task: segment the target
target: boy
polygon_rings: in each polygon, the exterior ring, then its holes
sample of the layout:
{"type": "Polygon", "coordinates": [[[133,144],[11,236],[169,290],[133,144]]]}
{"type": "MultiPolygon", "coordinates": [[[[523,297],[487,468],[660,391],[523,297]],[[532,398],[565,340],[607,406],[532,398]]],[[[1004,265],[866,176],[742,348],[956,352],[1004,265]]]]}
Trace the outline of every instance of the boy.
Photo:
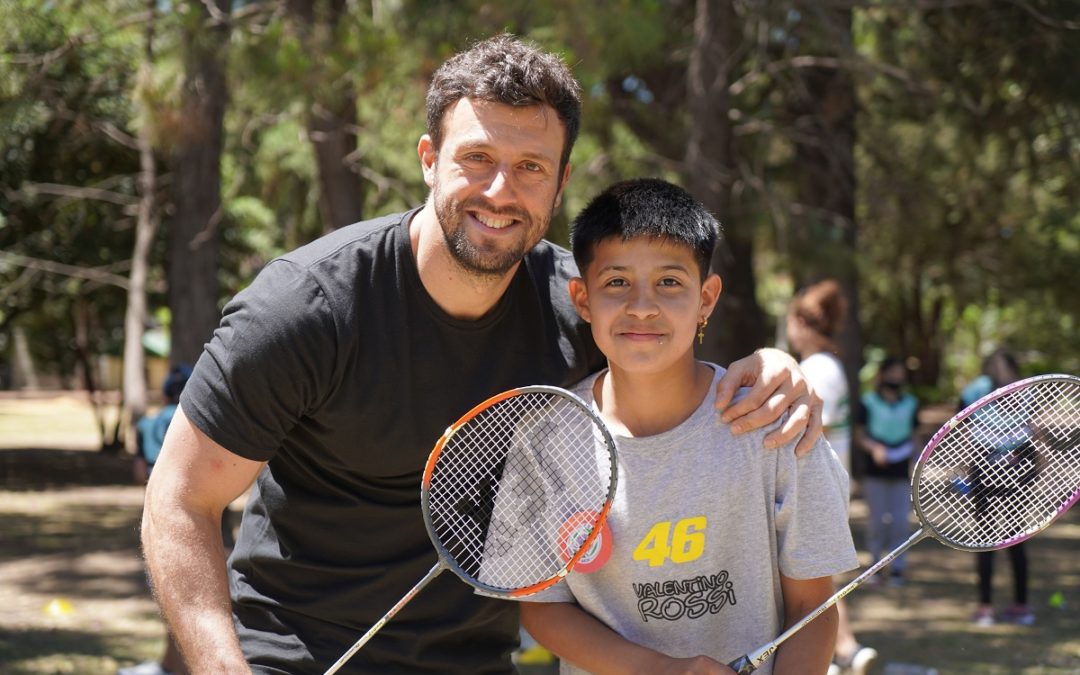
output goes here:
{"type": "MultiPolygon", "coordinates": [[[[819,439],[816,451],[799,460],[789,451],[761,453],[759,432],[735,437],[714,411],[715,383],[725,370],[694,358],[693,341],[701,337],[721,290],[721,279],[707,270],[720,226],[704,207],[683,190],[659,179],[641,179],[614,184],[593,200],[573,223],[571,241],[581,277],[569,281],[571,298],[608,362],[608,369],[585,378],[574,391],[597,409],[617,440],[620,464],[617,495],[602,536],[609,537],[561,583],[524,601],[521,614],[524,628],[563,660],[562,673],[698,672],[731,673],[725,664],[769,640],[832,595],[831,576],[858,565],[847,522],[847,477],[835,454],[819,439]]],[[[834,607],[785,643],[760,673],[825,673],[832,654],[837,620],[834,607]]]]}

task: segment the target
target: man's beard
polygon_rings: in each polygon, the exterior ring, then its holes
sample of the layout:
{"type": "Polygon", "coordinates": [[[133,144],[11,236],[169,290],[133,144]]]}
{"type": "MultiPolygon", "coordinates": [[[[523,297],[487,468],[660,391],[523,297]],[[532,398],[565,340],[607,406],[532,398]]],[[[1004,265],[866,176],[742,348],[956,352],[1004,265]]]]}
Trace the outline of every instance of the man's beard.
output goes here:
{"type": "Polygon", "coordinates": [[[537,226],[536,220],[525,210],[513,208],[499,210],[491,207],[479,198],[459,202],[450,197],[443,197],[435,185],[433,192],[436,215],[445,238],[450,254],[461,267],[473,275],[484,277],[502,277],[518,264],[535,243],[526,239],[530,233],[546,231],[550,216],[537,226]],[[525,235],[517,239],[512,246],[483,248],[471,241],[463,224],[466,212],[471,207],[504,217],[513,218],[520,221],[511,227],[522,229],[525,235]]]}

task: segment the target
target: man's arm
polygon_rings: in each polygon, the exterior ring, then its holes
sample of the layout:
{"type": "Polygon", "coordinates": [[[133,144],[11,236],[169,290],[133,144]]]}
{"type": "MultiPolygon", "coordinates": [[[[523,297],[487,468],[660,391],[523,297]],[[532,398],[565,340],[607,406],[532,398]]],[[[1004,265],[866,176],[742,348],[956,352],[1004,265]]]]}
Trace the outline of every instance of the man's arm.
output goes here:
{"type": "Polygon", "coordinates": [[[249,487],[264,464],[235,455],[213,441],[187,419],[179,408],[169,427],[161,454],[151,474],[147,488],[142,528],[142,545],[156,598],[192,674],[249,672],[234,629],[226,575],[225,556],[220,523],[223,510],[249,487]]]}
{"type": "Polygon", "coordinates": [[[722,421],[731,423],[734,433],[741,433],[762,427],[780,418],[783,413],[790,412],[789,417],[782,426],[765,437],[766,448],[775,448],[799,437],[795,452],[800,456],[810,451],[822,432],[822,401],[813,390],[793,357],[779,349],[765,348],[732,363],[718,384],[716,406],[723,410],[722,421]],[[728,406],[739,387],[752,387],[747,395],[737,402],[728,406]]]}
{"type": "Polygon", "coordinates": [[[734,672],[725,665],[705,656],[678,658],[668,656],[625,639],[574,603],[561,602],[521,602],[521,623],[532,637],[561,658],[597,675],[613,674],[626,675],[642,674],[657,675],[730,675],[734,672]]]}
{"type": "MultiPolygon", "coordinates": [[[[781,645],[775,657],[774,674],[779,675],[794,675],[806,673],[826,673],[834,650],[838,621],[837,608],[833,605],[781,645]]],[[[785,629],[791,626],[815,609],[833,594],[832,577],[822,577],[804,580],[796,580],[781,575],[781,586],[784,599],[785,629]]]]}

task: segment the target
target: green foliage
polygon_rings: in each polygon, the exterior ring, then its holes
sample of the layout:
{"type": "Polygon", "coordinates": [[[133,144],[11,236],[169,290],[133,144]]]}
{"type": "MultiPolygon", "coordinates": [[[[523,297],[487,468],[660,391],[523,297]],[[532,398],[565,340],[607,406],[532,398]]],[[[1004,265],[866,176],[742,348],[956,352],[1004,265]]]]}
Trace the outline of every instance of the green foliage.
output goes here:
{"type": "MultiPolygon", "coordinates": [[[[1027,370],[1080,371],[1080,355],[1073,344],[1080,302],[1071,291],[1080,263],[1080,120],[1080,79],[1074,77],[1080,42],[1069,3],[877,3],[851,11],[850,46],[834,12],[817,3],[733,3],[741,31],[725,113],[735,125],[739,169],[724,226],[756,237],[759,303],[779,317],[802,270],[858,263],[862,325],[869,359],[878,352],[904,353],[935,369],[928,396],[947,396],[976,371],[981,354],[1001,343],[1018,350],[1027,370]],[[806,214],[799,200],[803,168],[797,156],[815,124],[792,104],[804,93],[808,64],[835,58],[853,74],[858,96],[856,147],[856,247],[832,245],[836,260],[802,260],[791,241],[842,243],[842,229],[825,213],[806,214]]],[[[594,194],[613,181],[650,174],[683,183],[689,130],[686,81],[695,4],[657,0],[598,3],[510,0],[372,0],[341,3],[341,15],[329,14],[331,2],[315,1],[311,22],[285,12],[283,3],[235,3],[227,63],[229,95],[223,158],[220,285],[225,298],[244,286],[270,258],[322,235],[317,167],[308,129],[313,110],[354,108],[358,149],[346,162],[362,178],[365,217],[418,206],[426,194],[414,147],[424,128],[424,93],[431,74],[447,55],[501,30],[515,32],[563,55],[583,85],[585,118],[572,158],[573,175],[548,237],[565,244],[568,221],[594,194]]],[[[149,125],[159,160],[162,232],[153,246],[151,284],[161,282],[173,199],[167,161],[178,137],[180,89],[186,73],[179,42],[197,19],[185,2],[158,4],[153,64],[143,64],[144,3],[129,0],[98,2],[7,0],[0,11],[0,250],[36,259],[126,274],[132,246],[138,153],[110,137],[110,128],[130,137],[149,125]],[[112,201],[55,194],[39,184],[105,191],[112,201]]],[[[73,303],[88,294],[97,315],[96,349],[116,352],[125,298],[121,289],[27,267],[7,258],[0,260],[0,335],[16,323],[30,330],[37,358],[69,368],[73,303]]],[[[163,308],[166,298],[156,291],[150,305],[163,308]]]]}
{"type": "MultiPolygon", "coordinates": [[[[859,125],[860,209],[864,325],[873,342],[926,355],[928,347],[947,355],[943,385],[949,390],[976,372],[980,356],[999,343],[1012,346],[1030,362],[1051,369],[1074,370],[1080,365],[1068,327],[1080,311],[1071,287],[1080,263],[1077,253],[1080,225],[1073,208],[1078,196],[1078,127],[1071,112],[1080,100],[1071,72],[1080,46],[1080,34],[1037,20],[1034,13],[1009,4],[919,12],[899,7],[858,12],[859,53],[870,62],[888,65],[896,75],[861,79],[860,98],[865,108],[859,125]]],[[[1045,19],[1054,17],[1049,3],[1033,3],[1045,19]]]]}
{"type": "Polygon", "coordinates": [[[42,363],[60,364],[59,372],[70,371],[74,335],[73,306],[79,296],[90,297],[93,348],[99,352],[118,352],[125,295],[118,287],[61,275],[26,265],[37,260],[124,274],[132,246],[134,176],[138,166],[136,154],[103,133],[106,128],[127,129],[133,113],[128,94],[132,85],[138,45],[131,36],[114,32],[109,12],[126,14],[132,3],[111,2],[105,7],[89,8],[74,2],[40,3],[19,1],[0,5],[5,55],[0,64],[0,210],[4,215],[0,235],[0,250],[20,257],[0,261],[0,328],[20,324],[31,334],[31,352],[42,363]],[[105,199],[80,198],[79,189],[99,190],[105,199]]]}

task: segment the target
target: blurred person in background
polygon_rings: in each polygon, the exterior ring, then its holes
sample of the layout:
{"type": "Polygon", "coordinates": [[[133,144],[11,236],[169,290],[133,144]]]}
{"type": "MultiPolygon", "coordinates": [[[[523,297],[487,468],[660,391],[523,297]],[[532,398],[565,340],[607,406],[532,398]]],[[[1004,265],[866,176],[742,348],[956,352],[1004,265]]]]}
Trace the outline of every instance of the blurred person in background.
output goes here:
{"type": "MultiPolygon", "coordinates": [[[[873,563],[877,563],[885,552],[899,547],[911,534],[910,515],[910,469],[919,408],[919,400],[907,390],[908,374],[903,359],[889,355],[879,366],[874,389],[863,394],[855,432],[856,445],[870,456],[863,484],[865,497],[869,507],[867,542],[873,563]]],[[[901,554],[891,563],[888,583],[893,586],[903,586],[906,554],[901,554]]],[[[877,585],[880,577],[873,577],[870,583],[877,585]]]]}
{"type": "MultiPolygon", "coordinates": [[[[1028,581],[1029,573],[1025,542],[1021,542],[1006,549],[1012,566],[1013,590],[1013,603],[999,616],[995,615],[992,600],[992,586],[994,559],[994,550],[976,553],[978,605],[972,619],[976,625],[985,627],[993,625],[998,619],[1024,626],[1034,625],[1035,616],[1028,603],[1028,581]]],[[[986,357],[982,364],[981,374],[961,391],[960,401],[962,409],[995,390],[1020,379],[1018,362],[1012,353],[1004,349],[997,349],[986,357]]]]}
{"type": "MultiPolygon", "coordinates": [[[[849,388],[836,340],[846,317],[847,301],[838,282],[828,278],[802,289],[791,301],[786,320],[786,332],[791,350],[799,356],[801,368],[817,394],[823,399],[823,421],[826,439],[851,477],[851,424],[849,388]]],[[[830,675],[865,675],[879,656],[875,649],[860,644],[852,631],[845,600],[837,602],[838,614],[837,640],[830,675]]]]}

